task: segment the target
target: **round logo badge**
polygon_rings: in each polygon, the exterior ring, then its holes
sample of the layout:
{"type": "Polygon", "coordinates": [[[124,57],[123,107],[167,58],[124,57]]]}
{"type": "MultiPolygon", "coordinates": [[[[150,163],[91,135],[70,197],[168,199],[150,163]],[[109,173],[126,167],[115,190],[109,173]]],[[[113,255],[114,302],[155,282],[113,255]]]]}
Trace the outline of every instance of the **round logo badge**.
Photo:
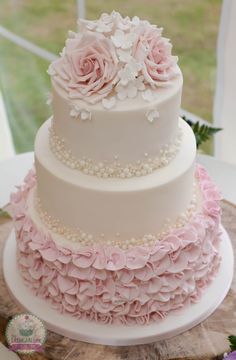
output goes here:
{"type": "Polygon", "coordinates": [[[20,314],[13,317],[9,322],[6,329],[6,334],[5,332],[7,342],[10,350],[16,352],[28,354],[30,353],[43,351],[42,345],[43,345],[46,339],[46,329],[43,323],[39,318],[34,315],[25,313],[26,314],[20,314]]]}

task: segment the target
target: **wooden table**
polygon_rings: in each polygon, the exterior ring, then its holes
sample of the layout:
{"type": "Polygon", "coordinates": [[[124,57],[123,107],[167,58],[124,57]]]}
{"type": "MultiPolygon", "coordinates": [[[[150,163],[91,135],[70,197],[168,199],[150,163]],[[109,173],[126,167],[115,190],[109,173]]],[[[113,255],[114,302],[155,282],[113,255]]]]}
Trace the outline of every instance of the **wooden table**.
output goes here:
{"type": "MultiPolygon", "coordinates": [[[[20,359],[34,359],[38,360],[42,359],[69,360],[91,360],[95,359],[102,360],[134,360],[181,359],[200,359],[204,360],[209,359],[221,359],[224,352],[229,350],[229,345],[226,337],[231,334],[236,334],[236,280],[234,279],[230,290],[226,298],[219,308],[205,321],[191,330],[184,333],[171,339],[154,343],[148,345],[144,345],[125,347],[115,347],[89,344],[74,341],[51,332],[48,333],[47,340],[44,347],[45,351],[43,354],[24,355],[20,355],[20,359]]],[[[4,334],[7,322],[12,316],[23,311],[14,302],[11,298],[5,285],[1,268],[0,273],[0,341],[5,342],[5,338],[4,334]]],[[[236,206],[227,201],[222,201],[223,219],[223,224],[228,232],[233,244],[234,251],[236,254],[236,206]]],[[[4,244],[12,228],[12,224],[11,219],[0,218],[0,253],[1,255],[4,244]]]]}

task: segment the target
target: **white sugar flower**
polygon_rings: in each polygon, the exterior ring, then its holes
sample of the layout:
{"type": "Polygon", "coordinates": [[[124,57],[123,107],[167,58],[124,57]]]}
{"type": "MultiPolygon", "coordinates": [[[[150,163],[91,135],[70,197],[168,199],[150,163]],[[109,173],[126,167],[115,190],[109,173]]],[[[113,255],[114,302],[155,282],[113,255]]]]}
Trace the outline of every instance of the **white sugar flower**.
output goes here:
{"type": "Polygon", "coordinates": [[[86,109],[82,109],[80,112],[80,116],[81,120],[91,120],[91,113],[90,111],[86,109]]]}
{"type": "Polygon", "coordinates": [[[81,110],[78,106],[74,106],[71,110],[70,112],[70,116],[77,118],[79,115],[81,110]]]}
{"type": "Polygon", "coordinates": [[[77,105],[75,106],[71,109],[70,114],[72,117],[76,118],[80,117],[79,118],[84,121],[86,120],[90,120],[91,118],[91,113],[90,111],[86,109],[82,109],[78,106],[77,105]]]}
{"type": "Polygon", "coordinates": [[[68,32],[68,38],[72,39],[77,37],[77,34],[74,32],[70,30],[68,32]]]}
{"type": "Polygon", "coordinates": [[[57,75],[56,74],[56,72],[54,68],[52,63],[51,63],[48,68],[47,73],[51,76],[57,75]]]}
{"type": "Polygon", "coordinates": [[[105,35],[112,32],[114,28],[119,27],[116,25],[120,22],[122,22],[123,23],[125,19],[122,18],[120,14],[114,11],[111,14],[103,13],[100,18],[96,21],[90,21],[82,19],[81,18],[78,22],[80,30],[82,31],[86,29],[90,31],[95,31],[101,33],[105,35]]]}
{"type": "Polygon", "coordinates": [[[152,123],[159,118],[159,112],[155,109],[150,109],[146,114],[146,116],[149,122],[152,123]]]}
{"type": "Polygon", "coordinates": [[[118,56],[120,61],[125,63],[129,62],[132,58],[131,54],[129,50],[128,51],[126,50],[119,49],[117,50],[117,54],[118,56]]]}
{"type": "Polygon", "coordinates": [[[108,110],[115,106],[116,102],[116,101],[115,97],[110,97],[112,98],[106,98],[102,99],[102,103],[104,108],[108,109],[108,110]]]}
{"type": "Polygon", "coordinates": [[[141,76],[138,76],[135,80],[135,85],[139,91],[141,91],[145,90],[144,78],[141,74],[141,76]]]}
{"type": "Polygon", "coordinates": [[[127,85],[128,83],[136,78],[140,69],[140,64],[135,61],[136,60],[131,59],[118,73],[118,78],[119,76],[121,85],[127,85]]]}
{"type": "Polygon", "coordinates": [[[59,53],[61,57],[65,56],[66,54],[66,47],[64,47],[60,53],[59,53]]]}
{"type": "Polygon", "coordinates": [[[118,12],[114,11],[113,10],[111,14],[103,13],[100,18],[99,21],[103,22],[105,24],[113,25],[122,18],[120,14],[118,12]]]}
{"type": "Polygon", "coordinates": [[[133,80],[135,77],[130,69],[131,68],[125,67],[121,69],[118,73],[119,79],[120,77],[120,82],[119,82],[120,84],[125,86],[126,85],[127,85],[129,81],[133,80]]]}
{"type": "Polygon", "coordinates": [[[149,102],[153,101],[154,98],[153,93],[151,89],[146,89],[146,90],[142,92],[142,96],[145,101],[149,102]]]}
{"type": "Polygon", "coordinates": [[[117,85],[115,91],[116,89],[118,99],[121,100],[123,100],[127,98],[132,98],[136,97],[137,93],[137,87],[136,87],[134,82],[131,82],[127,84],[129,85],[123,86],[120,84],[117,85]]]}
{"type": "Polygon", "coordinates": [[[79,19],[77,22],[78,26],[79,24],[79,29],[81,32],[85,30],[84,29],[90,30],[91,31],[95,30],[97,25],[97,21],[86,20],[84,19],[79,19]]]}
{"type": "Polygon", "coordinates": [[[108,24],[105,23],[101,21],[99,21],[96,28],[96,31],[102,33],[108,33],[112,31],[113,24],[112,23],[108,24]]]}
{"type": "Polygon", "coordinates": [[[128,16],[124,18],[123,19],[120,15],[120,19],[117,22],[117,28],[121,30],[126,31],[130,29],[131,27],[131,22],[129,17],[128,16]]]}
{"type": "Polygon", "coordinates": [[[131,48],[134,42],[136,37],[136,33],[134,32],[129,33],[125,34],[123,30],[117,29],[114,34],[111,38],[112,41],[116,47],[124,49],[128,49],[131,48]]]}
{"type": "Polygon", "coordinates": [[[140,24],[140,20],[138,16],[134,16],[131,21],[131,24],[135,26],[138,26],[140,24]]]}
{"type": "Polygon", "coordinates": [[[86,28],[89,30],[95,30],[97,26],[97,22],[89,21],[88,21],[86,25],[86,28]]]}

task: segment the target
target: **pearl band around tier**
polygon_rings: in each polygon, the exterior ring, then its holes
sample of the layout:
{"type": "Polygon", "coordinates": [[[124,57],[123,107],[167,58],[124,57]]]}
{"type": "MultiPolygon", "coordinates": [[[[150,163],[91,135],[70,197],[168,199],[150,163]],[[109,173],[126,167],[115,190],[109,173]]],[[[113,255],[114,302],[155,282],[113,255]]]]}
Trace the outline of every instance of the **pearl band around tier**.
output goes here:
{"type": "Polygon", "coordinates": [[[132,164],[121,165],[119,162],[119,155],[114,155],[114,159],[117,159],[112,163],[110,163],[106,160],[101,159],[100,163],[94,163],[93,159],[88,159],[84,157],[80,159],[75,157],[70,149],[65,146],[65,139],[57,135],[53,129],[53,124],[49,131],[50,147],[55,156],[67,166],[73,169],[80,170],[86,174],[103,178],[115,177],[120,178],[128,178],[147,175],[160,168],[168,165],[170,161],[174,158],[181,145],[182,133],[180,127],[177,136],[174,142],[169,144],[166,144],[160,149],[159,154],[156,158],[150,158],[146,152],[143,154],[147,161],[143,161],[139,160],[132,164]]]}

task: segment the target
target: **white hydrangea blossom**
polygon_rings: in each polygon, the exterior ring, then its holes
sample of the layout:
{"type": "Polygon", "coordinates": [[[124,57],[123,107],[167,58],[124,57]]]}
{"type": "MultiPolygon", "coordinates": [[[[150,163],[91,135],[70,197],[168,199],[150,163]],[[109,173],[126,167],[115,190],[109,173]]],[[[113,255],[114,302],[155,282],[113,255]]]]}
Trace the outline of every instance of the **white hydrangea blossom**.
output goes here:
{"type": "Polygon", "coordinates": [[[117,52],[118,57],[121,62],[126,63],[132,60],[132,56],[130,51],[128,50],[126,50],[118,49],[117,52]]]}
{"type": "Polygon", "coordinates": [[[136,86],[135,85],[135,81],[131,81],[133,82],[129,82],[126,86],[121,85],[123,84],[118,84],[116,87],[117,96],[119,100],[123,100],[127,98],[132,98],[136,97],[138,90],[136,86]]]}
{"type": "Polygon", "coordinates": [[[146,114],[146,116],[149,122],[152,123],[159,118],[159,112],[155,109],[150,109],[146,114]]]}
{"type": "Polygon", "coordinates": [[[123,30],[117,29],[114,34],[115,35],[111,36],[111,39],[113,43],[117,48],[126,49],[130,49],[134,43],[135,39],[136,39],[137,35],[135,32],[125,33],[123,30]]]}
{"type": "Polygon", "coordinates": [[[119,83],[124,86],[128,84],[129,82],[134,80],[138,77],[138,73],[140,69],[141,65],[131,58],[131,60],[118,72],[118,76],[120,80],[119,83]]]}
{"type": "Polygon", "coordinates": [[[149,102],[153,101],[154,97],[153,93],[151,89],[146,89],[146,90],[142,92],[142,96],[145,101],[149,102]]]}
{"type": "Polygon", "coordinates": [[[76,106],[73,107],[70,112],[70,116],[77,118],[79,117],[80,119],[84,121],[87,120],[91,120],[91,112],[87,109],[80,108],[80,107],[76,105],[76,106]]]}
{"type": "Polygon", "coordinates": [[[116,98],[114,97],[113,97],[106,99],[107,98],[102,99],[102,103],[104,107],[104,108],[109,109],[113,108],[114,107],[116,103],[116,98]]]}

